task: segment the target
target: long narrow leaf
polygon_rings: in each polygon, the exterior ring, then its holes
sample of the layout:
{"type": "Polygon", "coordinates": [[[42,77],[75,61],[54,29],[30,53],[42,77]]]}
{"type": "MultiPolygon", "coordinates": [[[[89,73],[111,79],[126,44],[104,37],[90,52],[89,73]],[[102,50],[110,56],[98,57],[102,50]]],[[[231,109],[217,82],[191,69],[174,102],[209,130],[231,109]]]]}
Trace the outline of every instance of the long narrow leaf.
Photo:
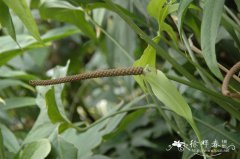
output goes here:
{"type": "Polygon", "coordinates": [[[2,135],[4,139],[3,144],[4,142],[4,146],[8,149],[9,152],[17,153],[17,152],[20,148],[19,142],[18,141],[14,134],[4,125],[0,123],[0,127],[2,135]]]}
{"type": "Polygon", "coordinates": [[[40,35],[38,31],[38,28],[33,17],[29,8],[25,0],[3,0],[7,6],[13,10],[15,14],[19,17],[25,26],[35,39],[39,41],[40,42],[41,40],[40,35]]]}
{"type": "Polygon", "coordinates": [[[204,58],[209,68],[213,74],[219,78],[222,78],[222,76],[218,67],[216,56],[215,45],[217,35],[219,26],[221,20],[221,16],[223,11],[224,3],[226,1],[222,0],[217,0],[219,1],[211,0],[206,0],[204,5],[203,16],[201,27],[201,45],[204,58]]]}
{"type": "Polygon", "coordinates": [[[12,109],[25,107],[30,106],[36,105],[35,100],[35,98],[29,97],[17,97],[13,98],[14,97],[7,99],[5,99],[5,104],[0,103],[0,107],[2,106],[3,109],[6,110],[12,109]]]}
{"type": "Polygon", "coordinates": [[[191,3],[193,0],[182,0],[180,3],[178,10],[178,22],[177,24],[179,33],[181,34],[182,24],[183,23],[185,14],[188,7],[191,3]]]}
{"type": "Polygon", "coordinates": [[[123,20],[127,22],[132,29],[146,42],[154,48],[155,48],[157,53],[159,53],[159,55],[171,63],[176,70],[177,70],[181,73],[185,75],[185,77],[195,82],[197,82],[197,80],[185,69],[178,64],[180,63],[177,63],[175,59],[174,59],[167,53],[158,45],[152,41],[150,37],[142,30],[123,12],[116,7],[115,3],[114,3],[110,0],[103,0],[110,6],[108,7],[112,7],[112,10],[118,14],[123,20]]]}
{"type": "Polygon", "coordinates": [[[5,80],[0,80],[0,90],[1,90],[8,87],[13,86],[20,86],[30,90],[34,92],[34,88],[31,86],[19,80],[9,79],[3,79],[5,80]]]}
{"type": "Polygon", "coordinates": [[[40,8],[40,13],[42,18],[47,19],[51,19],[55,20],[69,23],[73,24],[79,28],[81,30],[88,36],[92,38],[94,38],[96,37],[92,27],[86,20],[85,17],[83,10],[81,7],[76,7],[65,1],[61,1],[51,0],[52,1],[47,1],[42,4],[40,8]],[[48,13],[51,12],[51,14],[48,13]]]}
{"type": "MultiPolygon", "coordinates": [[[[176,88],[164,74],[160,71],[153,68],[147,67],[146,67],[144,71],[144,79],[150,86],[155,96],[168,107],[177,114],[187,120],[188,123],[190,124],[194,131],[199,141],[201,141],[201,136],[199,131],[193,119],[192,113],[190,108],[188,104],[185,101],[176,88]]],[[[201,148],[202,152],[204,156],[205,159],[205,155],[202,145],[201,148]]]]}
{"type": "Polygon", "coordinates": [[[192,121],[193,119],[190,107],[188,105],[183,98],[179,93],[175,87],[165,75],[160,71],[159,70],[155,71],[153,68],[148,67],[144,70],[150,71],[146,73],[145,72],[144,80],[145,80],[149,83],[152,90],[156,97],[161,101],[173,111],[184,118],[188,121],[192,121]]]}
{"type": "MultiPolygon", "coordinates": [[[[35,39],[28,35],[20,35],[18,36],[19,42],[19,46],[20,44],[21,48],[19,48],[17,44],[8,36],[0,37],[0,66],[6,63],[13,58],[18,55],[23,53],[21,50],[22,47],[22,49],[27,50],[32,48],[37,47],[37,48],[42,47],[35,39]]],[[[62,39],[63,38],[71,35],[80,33],[80,30],[73,26],[64,26],[66,27],[62,27],[50,30],[47,33],[42,36],[42,40],[46,43],[46,42],[50,42],[58,39],[62,39]]]]}
{"type": "Polygon", "coordinates": [[[15,30],[12,20],[9,10],[6,4],[2,1],[0,1],[0,23],[2,26],[3,27],[7,29],[8,33],[12,38],[15,42],[16,41],[16,37],[15,30]]]}

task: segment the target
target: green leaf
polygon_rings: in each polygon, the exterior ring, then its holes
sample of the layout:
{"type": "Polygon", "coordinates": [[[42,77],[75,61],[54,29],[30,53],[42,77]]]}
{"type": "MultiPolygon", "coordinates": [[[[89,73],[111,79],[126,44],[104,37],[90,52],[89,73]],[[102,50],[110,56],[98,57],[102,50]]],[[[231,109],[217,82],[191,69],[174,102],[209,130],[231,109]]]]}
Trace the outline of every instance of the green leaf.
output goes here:
{"type": "MultiPolygon", "coordinates": [[[[161,71],[157,70],[154,68],[146,67],[144,71],[144,77],[143,79],[149,84],[152,91],[155,96],[168,107],[174,112],[185,119],[186,119],[193,129],[200,143],[201,139],[200,133],[193,119],[192,113],[190,108],[189,106],[184,99],[180,94],[176,88],[170,81],[161,71]]],[[[202,152],[204,152],[202,145],[201,148],[202,152]]],[[[205,157],[205,152],[204,155],[205,157]]]]}
{"type": "MultiPolygon", "coordinates": [[[[149,14],[150,15],[156,19],[158,23],[159,27],[159,32],[165,31],[170,30],[168,29],[172,27],[171,26],[164,22],[167,16],[172,13],[176,11],[178,6],[178,4],[172,4],[176,1],[172,0],[171,0],[168,2],[165,0],[160,0],[162,1],[156,0],[151,0],[148,5],[147,9],[149,14]],[[164,29],[165,27],[165,30],[164,29]],[[167,30],[166,29],[167,27],[167,30]]],[[[169,35],[171,36],[172,34],[170,33],[169,35]]],[[[172,39],[175,40],[175,38],[172,39]]]]}
{"type": "Polygon", "coordinates": [[[8,151],[13,153],[16,154],[20,148],[20,146],[18,142],[16,137],[15,136],[6,126],[0,123],[0,127],[2,135],[4,140],[3,141],[4,145],[8,150],[8,151]]]}
{"type": "Polygon", "coordinates": [[[178,9],[180,4],[178,3],[173,4],[169,5],[168,10],[168,14],[167,12],[168,15],[174,13],[175,11],[176,13],[178,9]]]}
{"type": "Polygon", "coordinates": [[[191,3],[193,0],[183,0],[179,2],[181,3],[180,4],[178,10],[178,20],[177,22],[178,30],[181,36],[182,24],[184,20],[184,17],[188,7],[191,3]]]}
{"type": "Polygon", "coordinates": [[[142,109],[139,110],[135,111],[131,113],[130,113],[124,117],[119,125],[116,130],[111,133],[104,136],[104,139],[108,140],[109,139],[113,138],[113,137],[118,135],[121,132],[127,129],[125,128],[135,120],[141,116],[145,113],[146,109],[142,110],[142,109]]]}
{"type": "Polygon", "coordinates": [[[77,154],[78,152],[76,147],[72,144],[64,140],[58,133],[58,131],[55,131],[53,135],[52,137],[51,135],[51,139],[53,154],[54,156],[51,155],[52,158],[65,159],[69,158],[70,159],[75,159],[77,158],[77,154]]]}
{"type": "Polygon", "coordinates": [[[44,138],[48,138],[53,131],[57,129],[58,125],[54,125],[51,123],[49,121],[47,114],[47,112],[42,113],[42,111],[38,117],[38,119],[35,123],[32,129],[28,133],[26,137],[23,142],[23,144],[24,144],[36,141],[37,140],[44,138]]]}
{"type": "Polygon", "coordinates": [[[41,0],[31,0],[30,3],[30,8],[33,9],[38,9],[41,4],[41,2],[44,2],[41,0]]]}
{"type": "Polygon", "coordinates": [[[66,141],[60,137],[58,141],[59,141],[59,149],[60,153],[58,154],[61,154],[62,158],[62,159],[69,158],[77,158],[77,152],[78,154],[77,149],[73,144],[72,144],[66,141]]]}
{"type": "Polygon", "coordinates": [[[4,149],[3,138],[2,131],[0,128],[0,157],[1,159],[5,159],[5,153],[4,149]]]}
{"type": "MultiPolygon", "coordinates": [[[[48,112],[48,108],[46,105],[46,97],[45,99],[46,93],[52,88],[49,86],[45,86],[47,87],[36,87],[37,92],[36,103],[37,105],[40,109],[40,113],[33,127],[24,140],[23,143],[27,143],[43,138],[47,138],[51,135],[53,131],[57,129],[59,132],[59,123],[55,124],[53,124],[49,118],[48,112]]],[[[52,78],[57,78],[66,76],[69,65],[69,62],[67,62],[66,66],[61,67],[59,66],[58,66],[53,69],[49,70],[52,74],[53,72],[52,78]]],[[[55,95],[56,99],[58,99],[58,102],[54,102],[58,104],[57,106],[59,106],[57,110],[61,111],[61,106],[63,107],[63,105],[58,103],[61,102],[62,93],[63,89],[63,85],[56,85],[55,87],[54,85],[55,95]]],[[[62,108],[63,109],[62,112],[64,111],[64,108],[62,108]]],[[[74,26],[74,30],[76,29],[74,26]]],[[[60,31],[62,28],[59,30],[60,31]]],[[[61,127],[61,122],[60,125],[61,127]]]]}
{"type": "MultiPolygon", "coordinates": [[[[132,65],[136,66],[139,66],[144,67],[148,65],[152,67],[156,67],[156,51],[152,46],[148,45],[146,49],[144,50],[143,54],[139,60],[136,60],[134,64],[132,65]]],[[[155,37],[153,40],[155,43],[158,43],[160,39],[160,36],[155,37]]]]}
{"type": "Polygon", "coordinates": [[[232,37],[234,40],[234,44],[235,42],[237,46],[240,50],[240,39],[237,35],[237,33],[234,28],[231,24],[232,23],[229,23],[228,19],[224,18],[223,17],[222,24],[227,31],[232,37]]]}
{"type": "Polygon", "coordinates": [[[163,6],[166,2],[166,0],[151,0],[148,5],[147,8],[147,10],[150,16],[154,17],[158,22],[160,14],[160,13],[163,7],[163,6]]]}
{"type": "Polygon", "coordinates": [[[41,5],[40,10],[41,17],[45,19],[53,19],[58,21],[70,23],[75,25],[84,33],[88,36],[94,39],[96,38],[95,32],[94,31],[91,25],[86,21],[84,12],[82,8],[80,7],[76,7],[65,1],[51,0],[50,1],[46,1],[41,5]],[[51,14],[48,13],[51,12],[51,14]]]}
{"type": "Polygon", "coordinates": [[[179,71],[181,73],[185,75],[185,77],[195,82],[197,82],[195,78],[187,71],[177,63],[175,59],[174,59],[167,53],[158,45],[154,43],[148,35],[135,24],[131,18],[130,18],[119,9],[116,7],[115,3],[114,3],[110,0],[103,0],[110,6],[111,6],[114,11],[115,12],[125,21],[126,21],[133,30],[146,42],[155,48],[161,57],[162,57],[171,63],[175,69],[179,71]]]}
{"type": "Polygon", "coordinates": [[[172,27],[168,24],[164,22],[167,16],[168,15],[176,11],[179,4],[172,4],[175,2],[172,0],[169,2],[168,2],[165,0],[160,0],[162,1],[156,0],[151,0],[148,5],[147,9],[149,14],[155,18],[158,22],[159,28],[159,36],[164,30],[176,44],[177,42],[177,37],[172,27]]]}
{"type": "MultiPolygon", "coordinates": [[[[126,114],[127,113],[115,114],[119,109],[115,107],[114,108],[110,113],[109,111],[109,116],[103,117],[97,121],[96,122],[96,123],[91,124],[87,130],[81,133],[77,133],[74,129],[69,129],[62,134],[61,135],[65,140],[73,144],[77,149],[78,147],[78,158],[83,158],[91,155],[94,148],[101,144],[103,136],[104,136],[112,132],[118,125],[126,114]],[[89,137],[91,137],[91,140],[89,140],[89,137]]],[[[138,97],[133,100],[129,103],[124,106],[120,107],[124,109],[121,110],[125,110],[133,106],[141,100],[143,99],[143,95],[142,97],[138,97]]]]}
{"type": "MultiPolygon", "coordinates": [[[[112,67],[120,67],[124,65],[127,66],[132,65],[133,61],[133,54],[136,47],[137,41],[136,35],[128,25],[123,21],[121,19],[118,15],[114,14],[111,16],[113,17],[112,21],[108,26],[106,31],[109,33],[109,37],[106,41],[107,48],[108,54],[108,59],[107,61],[111,68],[112,67]],[[123,54],[120,53],[125,53],[123,57],[123,54]]],[[[125,82],[129,87],[133,87],[131,86],[132,82],[131,79],[127,80],[126,78],[125,82]]],[[[122,2],[122,6],[128,7],[128,2],[126,2],[128,1],[122,2]]],[[[95,16],[100,16],[98,15],[97,15],[95,16]]]]}
{"type": "Polygon", "coordinates": [[[225,0],[212,1],[214,0],[206,0],[204,6],[203,13],[203,17],[201,27],[201,46],[204,58],[209,68],[213,74],[217,77],[221,79],[222,77],[221,73],[218,67],[216,56],[215,46],[216,40],[217,35],[219,26],[221,20],[221,16],[223,11],[224,5],[225,0]]]}
{"type": "Polygon", "coordinates": [[[37,79],[37,77],[31,74],[26,73],[25,71],[17,70],[10,69],[9,67],[4,66],[0,68],[0,77],[8,78],[12,78],[11,77],[20,79],[25,80],[30,80],[37,79]]]}
{"type": "MultiPolygon", "coordinates": [[[[16,56],[21,54],[24,53],[14,41],[8,36],[4,36],[0,37],[0,66],[6,63],[10,60],[16,56]]],[[[61,39],[74,34],[80,33],[80,30],[73,26],[66,26],[62,27],[50,30],[45,34],[42,37],[42,39],[45,43],[53,41],[59,39],[61,39]]],[[[42,47],[42,44],[38,42],[30,36],[28,35],[20,35],[16,37],[19,41],[19,45],[20,45],[22,49],[27,50],[34,48],[37,48],[42,47]]]]}
{"type": "MultiPolygon", "coordinates": [[[[64,113],[63,111],[65,110],[60,110],[58,104],[61,104],[61,102],[59,101],[56,101],[55,95],[60,97],[61,96],[60,93],[58,96],[57,94],[58,91],[57,90],[55,94],[54,88],[53,86],[46,94],[45,96],[47,109],[48,115],[50,119],[53,124],[60,123],[58,131],[61,133],[71,126],[74,127],[68,120],[65,114],[62,113],[64,113]]],[[[60,100],[60,98],[56,98],[58,99],[60,100]]]]}
{"type": "Polygon", "coordinates": [[[167,23],[163,23],[162,26],[161,31],[165,31],[173,41],[174,42],[177,44],[178,42],[177,36],[175,32],[172,27],[168,24],[167,23]]]}
{"type": "Polygon", "coordinates": [[[170,2],[169,3],[165,3],[167,4],[162,8],[160,8],[158,20],[159,28],[160,31],[162,31],[162,25],[166,22],[164,22],[169,13],[169,7],[172,5],[173,1],[174,0],[170,0],[170,2]]]}
{"type": "Polygon", "coordinates": [[[0,107],[2,106],[4,110],[7,110],[12,109],[25,107],[29,106],[33,106],[36,105],[35,100],[35,98],[29,97],[17,97],[13,98],[5,99],[5,104],[1,104],[0,102],[0,107]]]}
{"type": "Polygon", "coordinates": [[[229,141],[227,142],[234,143],[235,147],[240,147],[240,134],[239,132],[235,132],[227,131],[223,123],[219,123],[219,121],[215,118],[208,116],[204,115],[206,114],[201,114],[201,112],[198,112],[196,116],[194,117],[196,121],[196,122],[199,126],[200,129],[202,133],[202,136],[206,139],[213,139],[211,140],[217,139],[222,140],[224,139],[229,141]]]}
{"type": "Polygon", "coordinates": [[[21,86],[34,92],[35,91],[33,87],[27,84],[26,84],[23,82],[19,80],[9,79],[3,79],[5,80],[0,80],[0,90],[1,90],[8,87],[13,86],[21,86]]]}
{"type": "Polygon", "coordinates": [[[146,68],[145,69],[144,80],[146,80],[149,84],[155,96],[161,101],[168,107],[173,111],[184,118],[188,121],[192,121],[193,120],[191,110],[187,103],[185,101],[183,97],[181,96],[176,88],[170,81],[162,72],[158,70],[154,70],[153,68],[148,67],[146,68]]]}
{"type": "MultiPolygon", "coordinates": [[[[98,2],[93,3],[90,1],[85,1],[89,4],[85,4],[88,5],[85,7],[89,10],[99,9],[102,8],[106,10],[113,11],[114,13],[114,11],[111,6],[110,6],[107,4],[103,2],[98,1],[98,2]]],[[[123,12],[134,20],[142,25],[147,26],[145,21],[142,19],[137,15],[124,8],[123,6],[116,4],[115,4],[117,8],[118,8],[123,12]]]]}
{"type": "Polygon", "coordinates": [[[25,145],[24,149],[20,152],[19,159],[44,159],[49,153],[51,149],[51,145],[48,139],[40,139],[40,140],[29,143],[25,145]]]}
{"type": "Polygon", "coordinates": [[[31,16],[31,12],[25,0],[3,0],[7,6],[13,10],[15,14],[19,17],[25,26],[35,39],[39,41],[40,42],[41,40],[40,35],[38,31],[38,28],[32,15],[31,16]]]}
{"type": "Polygon", "coordinates": [[[173,5],[172,4],[174,1],[167,2],[166,0],[160,0],[162,1],[156,0],[151,0],[149,3],[147,8],[149,15],[153,16],[158,22],[160,34],[163,30],[163,24],[165,24],[165,22],[164,22],[168,14],[169,14],[173,11],[172,9],[170,13],[169,11],[169,7],[173,5]]]}
{"type": "Polygon", "coordinates": [[[9,10],[5,3],[2,1],[0,1],[0,11],[1,9],[0,16],[0,23],[2,26],[3,27],[7,29],[8,33],[12,38],[15,42],[16,41],[16,37],[15,30],[12,20],[9,10]]]}
{"type": "MultiPolygon", "coordinates": [[[[146,49],[144,51],[140,59],[135,61],[133,65],[134,66],[139,66],[144,67],[148,65],[152,67],[156,67],[156,50],[150,45],[148,45],[146,49]]],[[[146,89],[144,85],[144,83],[141,77],[137,76],[134,76],[134,78],[136,81],[145,92],[146,89]]],[[[158,43],[160,39],[160,36],[158,36],[153,39],[153,41],[156,43],[158,43]]]]}
{"type": "Polygon", "coordinates": [[[184,18],[184,24],[185,22],[187,26],[192,29],[193,33],[194,33],[195,37],[199,42],[200,40],[200,31],[201,33],[200,28],[201,30],[200,26],[201,27],[198,23],[197,21],[199,21],[191,14],[186,14],[186,16],[184,18]]]}
{"type": "Polygon", "coordinates": [[[62,115],[61,114],[59,110],[56,102],[55,95],[54,87],[52,87],[46,94],[45,96],[47,109],[48,111],[48,115],[50,119],[53,122],[51,123],[64,122],[66,121],[62,115]]]}

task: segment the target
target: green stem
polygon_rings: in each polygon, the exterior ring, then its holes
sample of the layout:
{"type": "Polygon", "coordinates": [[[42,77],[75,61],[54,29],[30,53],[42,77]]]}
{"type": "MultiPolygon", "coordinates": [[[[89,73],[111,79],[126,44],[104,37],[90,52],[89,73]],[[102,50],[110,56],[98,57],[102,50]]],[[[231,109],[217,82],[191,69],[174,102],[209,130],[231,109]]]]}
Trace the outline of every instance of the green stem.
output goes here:
{"type": "Polygon", "coordinates": [[[170,75],[166,75],[168,78],[175,81],[189,86],[196,89],[206,93],[209,95],[210,95],[219,99],[219,100],[227,102],[233,105],[240,106],[240,102],[238,101],[233,100],[230,98],[224,96],[205,87],[199,84],[193,83],[182,79],[175,76],[170,75]]]}
{"type": "MultiPolygon", "coordinates": [[[[205,126],[205,127],[209,127],[207,128],[211,129],[216,132],[220,134],[233,142],[239,146],[240,146],[240,143],[230,136],[224,133],[220,130],[206,122],[205,122],[200,119],[196,117],[193,117],[193,119],[197,121],[199,123],[205,126]]],[[[176,113],[167,107],[161,107],[162,109],[173,112],[174,113],[176,113]]]]}
{"type": "MultiPolygon", "coordinates": [[[[202,67],[198,64],[194,62],[194,61],[190,59],[188,55],[182,52],[179,48],[174,45],[171,44],[168,40],[163,37],[162,36],[162,40],[177,51],[178,52],[187,60],[195,67],[204,74],[205,78],[206,76],[207,78],[218,86],[221,86],[221,83],[218,81],[208,72],[202,67]]],[[[189,41],[187,44],[189,44],[190,45],[189,41]]],[[[201,58],[203,57],[201,56],[200,56],[201,58]]]]}
{"type": "Polygon", "coordinates": [[[240,21],[230,9],[225,5],[224,8],[229,15],[234,19],[236,23],[240,26],[240,21]]]}
{"type": "Polygon", "coordinates": [[[150,105],[141,106],[137,106],[133,108],[130,108],[125,110],[121,110],[117,112],[115,112],[109,115],[98,120],[89,126],[85,128],[77,129],[78,131],[82,132],[86,131],[91,128],[104,121],[107,119],[108,119],[116,115],[124,113],[131,111],[133,111],[141,109],[146,109],[153,108],[157,109],[157,106],[156,106],[152,104],[148,104],[150,105]]]}
{"type": "MultiPolygon", "coordinates": [[[[188,52],[191,58],[196,65],[199,65],[197,60],[189,45],[189,44],[184,31],[182,31],[182,38],[188,52]]],[[[199,74],[203,80],[208,86],[209,87],[212,89],[213,89],[213,87],[209,80],[208,79],[201,70],[197,68],[197,70],[199,73],[199,74]]]]}
{"type": "Polygon", "coordinates": [[[201,91],[207,93],[213,100],[214,101],[220,106],[232,115],[239,120],[240,120],[240,114],[239,110],[235,107],[231,106],[233,105],[235,106],[239,106],[239,102],[233,100],[227,97],[223,96],[220,94],[210,90],[206,88],[201,85],[190,82],[187,81],[174,76],[168,75],[166,75],[168,78],[177,82],[184,84],[201,91]],[[233,104],[231,105],[229,104],[233,104]]]}
{"type": "Polygon", "coordinates": [[[240,28],[238,24],[237,24],[229,17],[228,17],[224,12],[222,16],[223,20],[224,20],[230,25],[231,25],[232,28],[239,32],[240,32],[240,28]]]}
{"type": "Polygon", "coordinates": [[[106,31],[93,19],[90,17],[91,16],[87,14],[87,15],[89,19],[92,23],[93,24],[99,28],[110,40],[112,40],[114,44],[118,47],[119,47],[119,48],[126,57],[132,62],[134,62],[133,56],[132,58],[129,54],[119,42],[117,41],[106,31]]]}
{"type": "Polygon", "coordinates": [[[195,120],[205,126],[209,128],[210,129],[211,129],[216,132],[220,134],[233,142],[239,146],[240,146],[240,143],[230,136],[224,133],[213,126],[207,123],[196,117],[194,117],[195,120]]]}
{"type": "Polygon", "coordinates": [[[198,82],[191,74],[178,63],[167,53],[158,45],[144,32],[127,16],[118,8],[115,5],[111,0],[104,0],[111,8],[112,6],[112,10],[118,14],[138,35],[147,43],[153,47],[161,56],[163,58],[170,62],[176,70],[177,70],[191,81],[194,82],[198,82]]]}

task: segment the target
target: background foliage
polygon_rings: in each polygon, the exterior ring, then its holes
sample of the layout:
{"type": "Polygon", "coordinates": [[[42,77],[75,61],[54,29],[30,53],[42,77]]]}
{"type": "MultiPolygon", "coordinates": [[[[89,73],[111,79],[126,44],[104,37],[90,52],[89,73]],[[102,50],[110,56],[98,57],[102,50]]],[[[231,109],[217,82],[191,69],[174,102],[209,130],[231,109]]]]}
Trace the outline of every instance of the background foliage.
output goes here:
{"type": "MultiPolygon", "coordinates": [[[[191,140],[226,141],[236,146],[236,150],[221,154],[216,158],[239,158],[240,136],[239,128],[240,112],[240,100],[222,96],[220,90],[222,81],[225,74],[224,67],[230,69],[240,58],[240,0],[227,1],[221,0],[202,0],[198,1],[188,0],[97,0],[0,0],[0,66],[0,158],[21,158],[25,159],[56,158],[62,159],[69,158],[100,159],[115,158],[119,159],[150,158],[203,158],[189,151],[179,152],[176,148],[166,152],[167,147],[175,141],[181,140],[189,144],[191,140]],[[140,66],[145,67],[145,75],[132,77],[119,77],[96,79],[45,87],[33,87],[28,84],[28,80],[55,78],[86,71],[129,66],[140,66]]],[[[230,86],[233,92],[239,90],[239,77],[237,81],[231,81],[230,86]]],[[[210,158],[213,154],[207,153],[205,157],[210,158]]]]}

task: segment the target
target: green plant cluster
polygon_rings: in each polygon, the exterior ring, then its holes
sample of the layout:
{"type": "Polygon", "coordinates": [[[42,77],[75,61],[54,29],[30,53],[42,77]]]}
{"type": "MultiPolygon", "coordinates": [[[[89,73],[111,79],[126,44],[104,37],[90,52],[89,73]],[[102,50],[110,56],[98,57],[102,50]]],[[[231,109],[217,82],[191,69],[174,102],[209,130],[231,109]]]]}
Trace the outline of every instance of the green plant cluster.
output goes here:
{"type": "MultiPolygon", "coordinates": [[[[221,92],[222,81],[227,71],[240,60],[240,0],[208,0],[88,0],[0,0],[0,159],[111,159],[180,158],[184,159],[195,158],[223,158],[234,159],[240,158],[240,100],[229,97],[223,96],[221,92]],[[144,74],[136,76],[100,78],[50,86],[30,86],[28,80],[53,79],[88,71],[133,66],[139,66],[144,68],[144,74]],[[198,142],[197,153],[189,149],[176,146],[177,141],[187,144],[188,148],[192,145],[193,141],[198,142]],[[227,152],[215,152],[209,150],[225,150],[223,145],[235,147],[227,152]],[[218,145],[213,147],[213,142],[218,145]]],[[[235,75],[235,80],[231,80],[229,88],[232,92],[240,92],[240,78],[235,75]]]]}

